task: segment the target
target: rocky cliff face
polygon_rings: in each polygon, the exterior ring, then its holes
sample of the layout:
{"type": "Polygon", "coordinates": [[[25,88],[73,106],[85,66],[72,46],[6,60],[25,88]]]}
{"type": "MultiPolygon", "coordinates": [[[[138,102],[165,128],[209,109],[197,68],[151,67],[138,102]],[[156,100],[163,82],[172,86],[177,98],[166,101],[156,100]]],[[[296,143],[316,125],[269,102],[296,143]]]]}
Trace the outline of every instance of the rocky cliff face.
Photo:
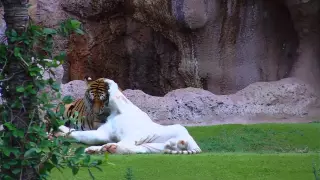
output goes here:
{"type": "MultiPolygon", "coordinates": [[[[32,16],[37,22],[47,26],[56,26],[60,20],[70,17],[77,18],[83,22],[87,35],[83,37],[77,36],[72,37],[68,49],[68,62],[65,66],[64,82],[80,79],[86,74],[96,77],[108,77],[116,80],[123,88],[139,89],[151,95],[163,95],[174,89],[188,87],[201,87],[216,94],[230,94],[242,89],[252,83],[260,81],[271,81],[278,80],[288,77],[296,77],[312,85],[320,90],[318,80],[320,76],[319,56],[320,30],[320,0],[285,0],[281,1],[225,0],[218,1],[214,0],[100,0],[32,0],[33,5],[37,7],[32,16]]],[[[63,49],[68,44],[57,39],[57,48],[63,49]]]]}

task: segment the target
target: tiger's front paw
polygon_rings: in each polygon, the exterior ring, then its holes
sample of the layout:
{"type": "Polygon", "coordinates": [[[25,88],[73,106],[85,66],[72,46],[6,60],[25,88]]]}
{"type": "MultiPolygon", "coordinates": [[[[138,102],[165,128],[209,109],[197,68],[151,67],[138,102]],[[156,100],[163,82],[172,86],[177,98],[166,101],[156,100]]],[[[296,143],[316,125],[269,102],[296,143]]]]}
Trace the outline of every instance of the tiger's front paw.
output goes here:
{"type": "Polygon", "coordinates": [[[91,146],[87,148],[85,148],[84,152],[88,154],[92,154],[99,153],[101,152],[102,146],[91,146]]]}
{"type": "Polygon", "coordinates": [[[63,125],[61,125],[60,127],[59,125],[59,129],[58,127],[59,131],[60,131],[66,134],[67,133],[71,130],[71,129],[63,125]]]}
{"type": "Polygon", "coordinates": [[[59,136],[69,136],[71,132],[76,131],[75,129],[66,127],[67,126],[62,125],[58,128],[59,130],[61,135],[59,136]]]}
{"type": "Polygon", "coordinates": [[[49,140],[53,140],[55,138],[60,136],[64,137],[66,134],[62,132],[49,132],[51,133],[47,133],[48,138],[49,140]]]}

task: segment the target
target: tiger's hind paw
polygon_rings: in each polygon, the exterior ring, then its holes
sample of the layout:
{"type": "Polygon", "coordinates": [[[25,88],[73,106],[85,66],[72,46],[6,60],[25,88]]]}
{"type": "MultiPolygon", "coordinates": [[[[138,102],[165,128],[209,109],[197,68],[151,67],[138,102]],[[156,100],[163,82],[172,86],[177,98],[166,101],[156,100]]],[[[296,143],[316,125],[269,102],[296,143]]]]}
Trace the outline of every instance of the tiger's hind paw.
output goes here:
{"type": "Polygon", "coordinates": [[[104,145],[103,145],[101,149],[102,152],[107,152],[111,154],[113,154],[117,152],[117,147],[119,146],[115,143],[109,143],[104,145]]]}
{"type": "Polygon", "coordinates": [[[179,140],[177,143],[177,148],[181,150],[187,150],[188,148],[188,142],[183,140],[179,140]]]}

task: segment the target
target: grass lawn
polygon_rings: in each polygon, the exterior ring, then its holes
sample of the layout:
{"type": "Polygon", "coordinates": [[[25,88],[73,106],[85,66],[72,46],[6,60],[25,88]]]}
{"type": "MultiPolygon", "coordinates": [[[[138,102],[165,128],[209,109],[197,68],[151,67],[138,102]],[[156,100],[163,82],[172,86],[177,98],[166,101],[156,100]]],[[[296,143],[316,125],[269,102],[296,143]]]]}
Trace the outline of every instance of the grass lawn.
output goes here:
{"type": "Polygon", "coordinates": [[[203,151],[210,152],[282,152],[320,152],[320,123],[303,123],[298,124],[262,124],[240,125],[223,125],[200,127],[192,127],[188,128],[189,131],[195,139],[203,151]]]}
{"type": "MultiPolygon", "coordinates": [[[[200,146],[205,153],[197,155],[163,155],[159,154],[139,155],[110,155],[108,160],[116,165],[102,165],[103,172],[96,170],[92,170],[97,180],[120,180],[125,178],[127,168],[131,167],[133,174],[135,180],[208,180],[295,180],[314,180],[312,164],[314,161],[320,165],[320,157],[318,152],[320,152],[320,123],[309,123],[307,124],[265,124],[243,125],[224,125],[201,127],[189,127],[188,130],[193,135],[200,146]]],[[[89,179],[88,170],[82,169],[77,176],[73,176],[70,169],[66,169],[62,174],[56,170],[53,171],[51,179],[56,180],[78,179],[83,180],[89,179]]]]}

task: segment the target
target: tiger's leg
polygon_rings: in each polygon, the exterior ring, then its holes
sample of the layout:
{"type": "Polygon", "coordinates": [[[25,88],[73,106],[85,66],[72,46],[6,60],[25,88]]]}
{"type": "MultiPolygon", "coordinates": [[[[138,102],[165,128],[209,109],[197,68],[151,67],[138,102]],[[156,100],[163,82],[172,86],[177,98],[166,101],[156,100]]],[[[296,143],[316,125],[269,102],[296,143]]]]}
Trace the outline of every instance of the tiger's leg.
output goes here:
{"type": "MultiPolygon", "coordinates": [[[[200,148],[195,141],[188,132],[184,126],[178,125],[172,125],[168,126],[164,126],[155,131],[155,134],[149,135],[137,141],[135,141],[132,139],[123,140],[118,143],[108,143],[97,149],[94,151],[104,152],[108,151],[110,153],[122,154],[131,153],[157,153],[168,150],[173,150],[168,153],[174,153],[178,151],[177,153],[181,153],[180,151],[194,151],[201,152],[200,148]]],[[[90,148],[90,146],[88,150],[92,148],[90,148]]]]}
{"type": "Polygon", "coordinates": [[[107,152],[113,154],[128,154],[147,153],[160,153],[164,151],[166,143],[147,143],[139,145],[137,145],[130,143],[118,142],[120,143],[108,143],[101,146],[91,146],[85,149],[85,152],[90,154],[93,153],[102,153],[107,152]]]}
{"type": "Polygon", "coordinates": [[[108,127],[107,124],[104,124],[96,130],[78,131],[69,128],[65,126],[60,126],[59,129],[62,133],[68,137],[72,138],[78,141],[79,142],[90,145],[101,144],[111,142],[111,139],[109,135],[109,132],[111,132],[108,127]]]}
{"type": "Polygon", "coordinates": [[[117,143],[108,143],[104,145],[100,146],[94,146],[88,147],[85,151],[85,152],[90,153],[99,153],[108,152],[112,154],[126,154],[147,153],[159,153],[166,152],[166,150],[186,150],[188,146],[188,145],[187,141],[179,140],[175,138],[171,138],[164,143],[159,142],[155,143],[142,143],[138,141],[135,141],[134,145],[131,141],[121,141],[117,143]]]}
{"type": "Polygon", "coordinates": [[[166,153],[167,150],[178,151],[187,150],[188,146],[188,141],[181,140],[175,139],[177,138],[173,138],[171,139],[170,139],[164,143],[149,143],[137,144],[126,143],[122,141],[118,143],[110,143],[97,147],[99,146],[93,146],[88,148],[86,152],[90,153],[91,152],[108,152],[112,154],[126,154],[147,153],[162,153],[162,152],[166,153]]]}
{"type": "Polygon", "coordinates": [[[160,143],[164,142],[165,144],[165,150],[169,150],[169,153],[188,153],[193,152],[191,153],[198,152],[196,153],[202,152],[200,148],[193,138],[189,133],[186,128],[181,125],[177,124],[176,125],[162,126],[161,128],[155,129],[154,134],[141,139],[137,141],[137,144],[144,144],[144,142],[155,142],[160,143]]]}

